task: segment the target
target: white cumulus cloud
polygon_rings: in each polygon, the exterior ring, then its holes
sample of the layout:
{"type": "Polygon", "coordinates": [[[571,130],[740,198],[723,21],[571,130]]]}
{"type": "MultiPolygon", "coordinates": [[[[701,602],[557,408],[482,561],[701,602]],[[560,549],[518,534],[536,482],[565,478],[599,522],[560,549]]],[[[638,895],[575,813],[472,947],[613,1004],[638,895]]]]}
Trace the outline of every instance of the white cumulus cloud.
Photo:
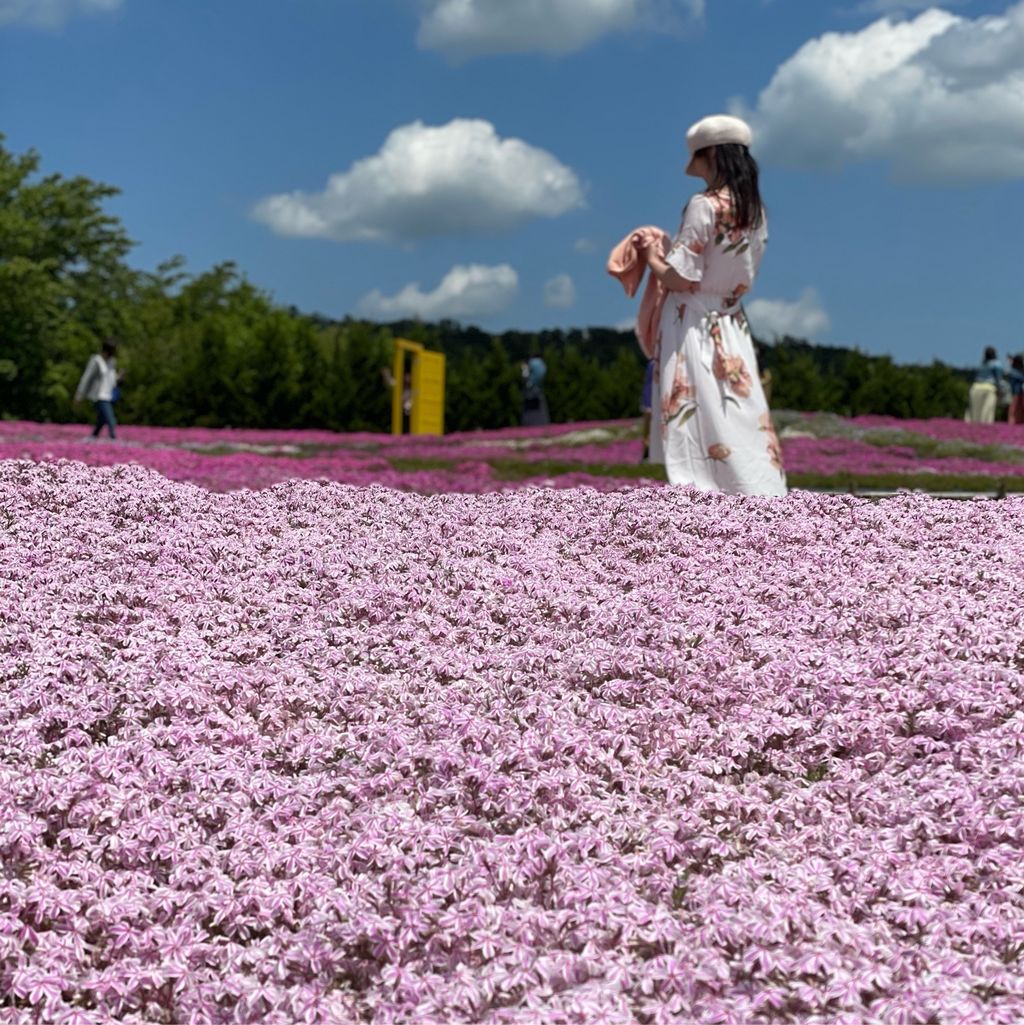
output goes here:
{"type": "Polygon", "coordinates": [[[26,24],[38,28],[58,28],[76,14],[100,13],[114,10],[121,5],[122,0],[0,0],[0,25],[16,23],[26,24]]]}
{"type": "Polygon", "coordinates": [[[792,301],[773,299],[756,299],[745,305],[753,332],[759,337],[774,336],[779,337],[788,336],[801,339],[812,339],[829,329],[830,323],[828,315],[821,305],[817,293],[812,289],[805,289],[798,300],[792,301]]]}
{"type": "Polygon", "coordinates": [[[932,182],[1003,180],[1024,177],[1024,2],[1017,2],[1000,15],[968,19],[940,9],[930,9],[907,21],[883,18],[857,32],[825,34],[805,44],[777,69],[749,116],[754,123],[756,151],[767,160],[794,167],[821,168],[868,160],[888,160],[898,180],[932,182]]]}
{"type": "Polygon", "coordinates": [[[582,49],[608,33],[645,23],[681,16],[691,19],[703,14],[704,0],[540,0],[422,0],[423,14],[417,37],[420,48],[439,51],[452,60],[461,61],[492,54],[539,51],[550,54],[564,54],[582,49]]]}
{"type": "Polygon", "coordinates": [[[493,315],[506,307],[518,294],[518,275],[510,265],[504,264],[496,266],[470,265],[453,267],[432,292],[423,292],[418,283],[409,284],[394,296],[386,296],[376,289],[362,298],[357,307],[357,314],[371,319],[392,320],[419,318],[427,320],[446,319],[460,319],[493,315]]]}
{"type": "Polygon", "coordinates": [[[533,217],[555,217],[583,204],[583,186],[574,172],[548,152],[515,138],[500,138],[491,122],[475,119],[455,119],[442,126],[428,126],[419,121],[393,129],[377,154],[357,161],[345,172],[331,175],[324,190],[315,194],[298,191],[266,197],[255,206],[253,216],[281,235],[349,240],[413,241],[433,236],[491,232],[509,229],[533,217]]]}
{"type": "MultiPolygon", "coordinates": [[[[916,11],[921,11],[937,6],[937,0],[861,0],[854,9],[857,13],[872,14],[898,15],[916,11]]],[[[971,0],[942,0],[943,7],[961,6],[971,0]]]]}
{"type": "Polygon", "coordinates": [[[543,290],[545,306],[550,308],[567,309],[574,305],[576,298],[576,292],[573,280],[570,275],[563,273],[553,277],[545,283],[543,290]]]}

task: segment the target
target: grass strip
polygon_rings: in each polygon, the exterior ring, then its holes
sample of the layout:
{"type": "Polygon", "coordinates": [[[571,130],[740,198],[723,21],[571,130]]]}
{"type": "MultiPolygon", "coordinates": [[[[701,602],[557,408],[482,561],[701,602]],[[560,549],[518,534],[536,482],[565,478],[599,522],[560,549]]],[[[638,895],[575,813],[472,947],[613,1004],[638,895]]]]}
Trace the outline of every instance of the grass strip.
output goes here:
{"type": "Polygon", "coordinates": [[[885,473],[863,474],[833,474],[791,473],[787,475],[790,487],[811,490],[855,491],[860,490],[919,490],[927,492],[993,492],[1005,494],[1024,493],[1024,477],[1000,477],[993,475],[974,474],[954,475],[924,473],[918,474],[885,473]]]}
{"type": "MultiPolygon", "coordinates": [[[[790,487],[811,490],[846,491],[869,490],[919,490],[927,492],[992,492],[1008,494],[1024,493],[1024,477],[1003,477],[981,474],[897,473],[833,474],[789,473],[788,480],[790,487]]],[[[500,457],[486,460],[497,480],[514,481],[538,477],[555,477],[567,474],[580,474],[628,479],[666,480],[664,466],[650,463],[610,464],[579,463],[555,460],[529,461],[512,457],[500,457]]],[[[389,459],[394,469],[402,471],[450,469],[458,465],[458,460],[401,458],[389,459]]]]}
{"type": "Polygon", "coordinates": [[[959,440],[941,440],[906,431],[894,430],[869,430],[861,437],[864,442],[883,449],[894,447],[910,448],[919,456],[926,458],[974,458],[986,461],[1017,464],[1024,463],[1024,449],[1004,445],[980,444],[959,440]]]}
{"type": "Polygon", "coordinates": [[[666,480],[664,466],[649,463],[612,464],[600,463],[596,464],[554,460],[528,461],[505,457],[487,460],[496,479],[509,481],[537,477],[552,477],[576,473],[617,478],[666,480]]]}
{"type": "Polygon", "coordinates": [[[384,456],[393,469],[399,472],[411,472],[423,470],[446,470],[465,463],[465,459],[460,460],[441,457],[432,457],[422,458],[418,457],[384,456]]]}

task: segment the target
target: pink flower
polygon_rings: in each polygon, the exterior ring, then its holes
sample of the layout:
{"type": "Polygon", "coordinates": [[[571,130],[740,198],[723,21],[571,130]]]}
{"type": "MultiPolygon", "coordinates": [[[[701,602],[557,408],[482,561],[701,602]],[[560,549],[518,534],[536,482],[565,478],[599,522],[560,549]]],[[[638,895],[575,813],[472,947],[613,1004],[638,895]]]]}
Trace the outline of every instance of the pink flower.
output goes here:
{"type": "MultiPolygon", "coordinates": [[[[397,443],[360,439],[382,451],[460,451],[466,477],[509,488],[504,495],[455,494],[456,473],[417,478],[440,493],[426,497],[378,483],[303,479],[222,495],[122,460],[181,457],[182,450],[124,446],[117,465],[0,461],[0,718],[5,723],[0,794],[0,953],[15,1014],[39,1020],[453,1022],[863,1020],[1017,1021],[1024,940],[1018,917],[1024,826],[1017,811],[1024,711],[1018,631],[1024,501],[948,503],[909,493],[880,502],[797,491],[778,501],[617,482],[607,495],[576,473],[565,490],[471,476],[489,446],[521,456],[575,451],[567,427],[397,443]]],[[[787,460],[826,468],[943,462],[914,448],[914,437],[957,437],[954,425],[838,422],[843,438],[786,438],[787,460]]],[[[228,487],[331,464],[268,452],[201,456],[184,466],[228,487]]],[[[583,467],[602,449],[592,435],[634,425],[588,425],[583,467]]],[[[770,414],[757,421],[767,447],[779,448],[770,414]]],[[[700,442],[711,459],[731,458],[726,444],[700,442]]]]}

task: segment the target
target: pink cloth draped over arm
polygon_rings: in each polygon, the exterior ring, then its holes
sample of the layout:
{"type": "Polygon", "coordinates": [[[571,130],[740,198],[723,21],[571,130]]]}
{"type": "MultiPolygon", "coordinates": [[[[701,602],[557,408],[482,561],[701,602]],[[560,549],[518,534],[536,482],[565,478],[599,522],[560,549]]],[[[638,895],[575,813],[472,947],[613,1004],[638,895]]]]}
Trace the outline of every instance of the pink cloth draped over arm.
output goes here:
{"type": "MultiPolygon", "coordinates": [[[[638,236],[646,242],[657,241],[662,257],[667,253],[671,245],[671,237],[660,228],[653,226],[644,226],[634,230],[612,249],[607,262],[607,271],[621,282],[628,297],[634,297],[647,270],[645,252],[635,244],[638,236]]],[[[665,298],[667,293],[655,276],[650,274],[640,303],[635,330],[640,347],[648,359],[654,358],[658,327],[665,298]]]]}

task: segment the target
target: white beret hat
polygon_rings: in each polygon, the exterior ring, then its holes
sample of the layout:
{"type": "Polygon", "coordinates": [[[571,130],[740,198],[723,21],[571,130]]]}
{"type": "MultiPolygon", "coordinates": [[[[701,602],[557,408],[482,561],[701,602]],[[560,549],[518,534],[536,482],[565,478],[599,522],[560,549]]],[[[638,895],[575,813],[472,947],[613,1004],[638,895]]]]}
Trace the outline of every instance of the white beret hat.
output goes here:
{"type": "Polygon", "coordinates": [[[724,144],[738,144],[749,147],[752,142],[752,133],[748,124],[741,119],[730,115],[711,115],[700,120],[689,128],[686,139],[691,158],[686,172],[691,173],[693,155],[704,148],[724,144]]]}

